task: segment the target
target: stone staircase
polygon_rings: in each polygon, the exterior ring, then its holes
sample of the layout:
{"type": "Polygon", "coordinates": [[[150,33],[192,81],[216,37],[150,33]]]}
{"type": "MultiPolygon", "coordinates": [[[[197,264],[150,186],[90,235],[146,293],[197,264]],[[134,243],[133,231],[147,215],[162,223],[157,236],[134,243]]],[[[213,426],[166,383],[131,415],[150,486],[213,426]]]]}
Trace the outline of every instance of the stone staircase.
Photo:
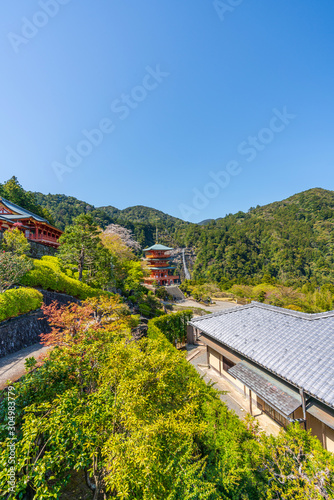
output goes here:
{"type": "Polygon", "coordinates": [[[175,300],[178,301],[184,301],[185,299],[185,297],[181,290],[176,286],[166,286],[165,288],[167,293],[175,300]]]}

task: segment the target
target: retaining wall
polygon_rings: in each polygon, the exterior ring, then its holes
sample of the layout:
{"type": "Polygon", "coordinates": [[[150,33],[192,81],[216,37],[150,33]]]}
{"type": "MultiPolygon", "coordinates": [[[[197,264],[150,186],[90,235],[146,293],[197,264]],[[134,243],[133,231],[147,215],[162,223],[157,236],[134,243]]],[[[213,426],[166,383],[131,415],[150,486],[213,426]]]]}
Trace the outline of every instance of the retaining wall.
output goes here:
{"type": "MultiPolygon", "coordinates": [[[[26,314],[4,321],[0,323],[0,358],[18,351],[24,348],[39,342],[41,333],[50,333],[50,326],[41,309],[37,309],[26,314]]],[[[52,301],[56,300],[61,304],[67,304],[70,302],[79,302],[78,300],[68,295],[44,290],[39,290],[43,294],[44,302],[48,306],[52,301]]]]}
{"type": "MultiPolygon", "coordinates": [[[[43,244],[28,240],[28,241],[30,245],[30,249],[29,256],[35,259],[39,259],[43,257],[45,255],[54,256],[56,252],[55,248],[44,245],[43,244]]],[[[2,243],[3,235],[3,231],[0,231],[0,244],[2,243]]]]}

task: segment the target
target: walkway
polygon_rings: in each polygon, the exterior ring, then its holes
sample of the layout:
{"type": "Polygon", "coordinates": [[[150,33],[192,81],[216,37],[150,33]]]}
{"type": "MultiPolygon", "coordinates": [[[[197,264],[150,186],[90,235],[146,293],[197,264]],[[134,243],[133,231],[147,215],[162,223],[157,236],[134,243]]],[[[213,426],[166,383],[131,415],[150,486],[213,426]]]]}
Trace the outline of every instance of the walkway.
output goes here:
{"type": "Polygon", "coordinates": [[[38,343],[23,349],[17,352],[4,357],[0,359],[0,390],[4,389],[8,385],[7,381],[15,382],[17,380],[25,374],[25,368],[24,364],[26,359],[30,357],[34,357],[38,360],[42,356],[46,354],[50,347],[46,347],[38,343]]]}
{"type": "Polygon", "coordinates": [[[216,312],[237,306],[237,304],[232,302],[226,301],[220,301],[216,303],[214,302],[211,304],[203,304],[192,299],[186,299],[179,304],[183,308],[199,308],[205,310],[209,312],[216,312]]]}
{"type": "MultiPolygon", "coordinates": [[[[225,402],[229,409],[234,411],[238,416],[239,418],[244,419],[247,413],[249,413],[249,400],[240,392],[226,379],[211,368],[207,368],[206,346],[196,346],[187,344],[187,349],[188,353],[187,360],[193,365],[198,372],[203,378],[206,383],[213,382],[219,391],[226,391],[226,393],[220,395],[220,399],[225,402]]],[[[272,420],[268,415],[261,413],[261,411],[253,405],[254,416],[258,421],[261,430],[268,434],[278,435],[279,431],[282,428],[272,420]]]]}

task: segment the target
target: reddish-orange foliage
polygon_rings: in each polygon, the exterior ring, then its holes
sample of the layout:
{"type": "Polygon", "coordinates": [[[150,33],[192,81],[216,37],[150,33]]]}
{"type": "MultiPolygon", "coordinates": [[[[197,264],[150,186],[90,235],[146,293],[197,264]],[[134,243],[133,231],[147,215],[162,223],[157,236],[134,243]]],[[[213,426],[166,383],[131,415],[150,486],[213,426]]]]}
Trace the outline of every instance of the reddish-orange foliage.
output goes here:
{"type": "Polygon", "coordinates": [[[88,329],[93,332],[99,330],[102,326],[100,321],[94,314],[94,308],[89,304],[80,305],[75,303],[60,306],[55,300],[49,306],[43,305],[42,309],[52,328],[50,333],[41,335],[41,341],[44,345],[61,346],[70,346],[79,343],[83,338],[88,329]]]}

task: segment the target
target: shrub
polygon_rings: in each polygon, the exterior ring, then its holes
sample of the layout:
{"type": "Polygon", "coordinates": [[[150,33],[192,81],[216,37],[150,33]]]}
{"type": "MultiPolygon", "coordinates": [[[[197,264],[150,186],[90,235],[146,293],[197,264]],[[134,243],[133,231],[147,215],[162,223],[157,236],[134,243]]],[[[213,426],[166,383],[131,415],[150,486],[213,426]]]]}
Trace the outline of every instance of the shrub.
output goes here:
{"type": "Polygon", "coordinates": [[[20,279],[31,269],[32,265],[31,260],[25,257],[12,254],[8,252],[4,252],[0,254],[0,293],[2,293],[6,290],[19,283],[20,279]]]}
{"type": "Polygon", "coordinates": [[[2,248],[7,252],[20,256],[29,254],[30,250],[30,244],[25,236],[22,231],[21,232],[17,227],[10,229],[4,231],[2,248]]]}
{"type": "Polygon", "coordinates": [[[40,260],[34,260],[34,268],[30,271],[21,279],[21,283],[27,286],[34,287],[39,287],[48,290],[64,293],[83,300],[87,298],[102,295],[109,295],[109,293],[93,288],[88,285],[70,277],[64,272],[61,269],[59,261],[56,257],[45,256],[40,260]]]}
{"type": "Polygon", "coordinates": [[[149,305],[145,304],[146,303],[143,303],[139,304],[139,310],[142,315],[148,317],[152,316],[152,311],[149,305]]]}
{"type": "Polygon", "coordinates": [[[43,298],[42,294],[38,291],[34,289],[30,288],[21,288],[17,289],[12,289],[6,291],[0,295],[0,321],[3,321],[12,317],[15,317],[33,310],[40,308],[43,302],[43,298]]]}
{"type": "Polygon", "coordinates": [[[187,333],[187,322],[191,319],[193,314],[191,310],[186,310],[171,314],[163,315],[159,317],[152,319],[149,323],[149,330],[154,338],[154,333],[156,328],[160,330],[169,341],[174,344],[176,340],[182,341],[186,339],[187,333]]]}

